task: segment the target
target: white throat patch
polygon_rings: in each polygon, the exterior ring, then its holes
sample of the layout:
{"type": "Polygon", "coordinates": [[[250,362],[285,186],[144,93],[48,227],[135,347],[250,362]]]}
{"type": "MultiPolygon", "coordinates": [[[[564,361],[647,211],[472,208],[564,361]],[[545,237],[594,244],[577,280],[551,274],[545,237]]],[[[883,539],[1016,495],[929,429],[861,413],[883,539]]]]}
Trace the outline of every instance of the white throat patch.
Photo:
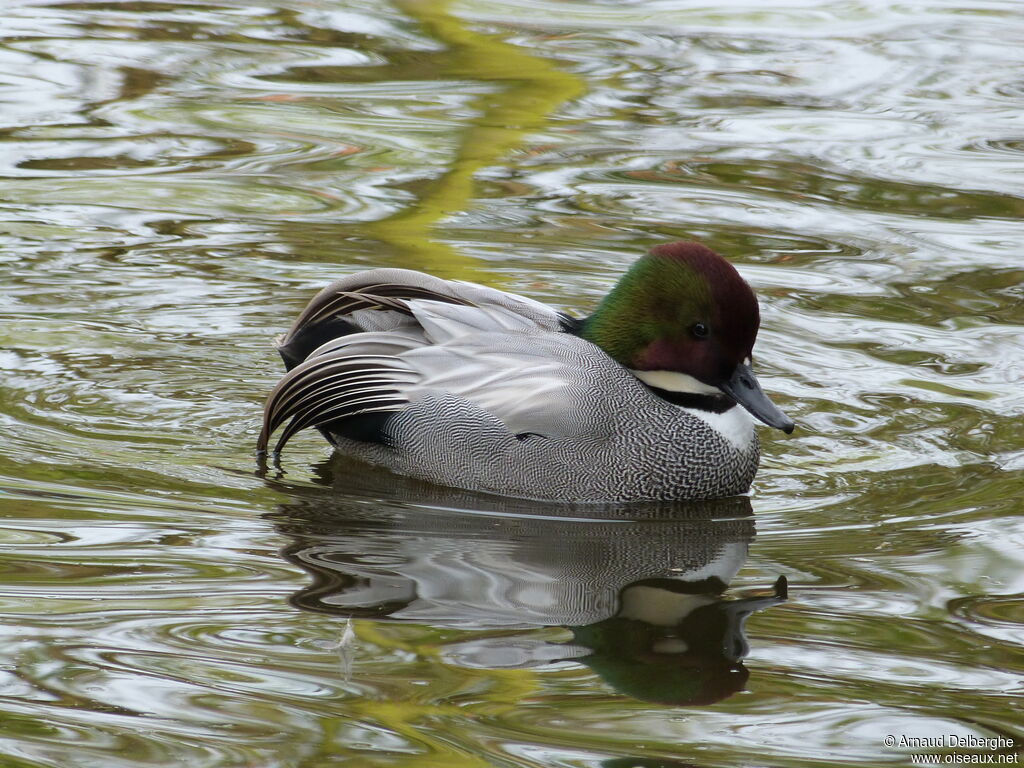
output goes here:
{"type": "Polygon", "coordinates": [[[708,425],[722,436],[739,450],[749,450],[755,437],[755,423],[753,418],[746,409],[739,405],[735,406],[722,413],[716,413],[690,408],[686,410],[705,421],[708,425]]]}
{"type": "Polygon", "coordinates": [[[672,371],[660,370],[642,371],[629,369],[641,381],[649,386],[668,391],[704,395],[719,395],[724,394],[716,387],[705,384],[693,377],[683,373],[672,371]]]}

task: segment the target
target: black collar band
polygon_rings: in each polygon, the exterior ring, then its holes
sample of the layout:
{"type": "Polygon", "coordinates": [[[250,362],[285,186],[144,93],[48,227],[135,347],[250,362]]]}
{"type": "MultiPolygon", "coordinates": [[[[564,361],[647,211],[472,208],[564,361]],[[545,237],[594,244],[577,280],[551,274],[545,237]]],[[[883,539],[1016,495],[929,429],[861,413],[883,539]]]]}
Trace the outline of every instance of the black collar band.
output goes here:
{"type": "Polygon", "coordinates": [[[724,394],[706,394],[690,393],[667,390],[645,384],[648,390],[660,398],[675,405],[715,413],[723,413],[738,404],[734,399],[724,394]]]}

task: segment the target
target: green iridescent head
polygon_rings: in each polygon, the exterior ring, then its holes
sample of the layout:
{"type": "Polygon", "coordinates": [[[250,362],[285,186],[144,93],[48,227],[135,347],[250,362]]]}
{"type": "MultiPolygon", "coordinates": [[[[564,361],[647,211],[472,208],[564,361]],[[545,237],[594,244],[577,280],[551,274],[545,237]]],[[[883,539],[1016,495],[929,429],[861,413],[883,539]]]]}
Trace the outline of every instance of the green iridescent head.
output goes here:
{"type": "Polygon", "coordinates": [[[749,366],[760,323],[758,302],[751,288],[727,260],[705,246],[692,242],[675,242],[655,247],[632,266],[584,323],[579,334],[603,349],[609,356],[647,381],[654,380],[642,372],[661,372],[681,375],[660,381],[693,382],[690,392],[718,391],[744,405],[756,418],[785,431],[792,431],[793,423],[763,394],[749,366]]]}
{"type": "Polygon", "coordinates": [[[698,243],[680,242],[658,246],[637,261],[612,290],[585,324],[584,335],[621,364],[633,370],[663,370],[684,372],[705,383],[713,385],[727,378],[736,366],[750,356],[760,322],[758,305],[752,290],[727,260],[698,243]]]}

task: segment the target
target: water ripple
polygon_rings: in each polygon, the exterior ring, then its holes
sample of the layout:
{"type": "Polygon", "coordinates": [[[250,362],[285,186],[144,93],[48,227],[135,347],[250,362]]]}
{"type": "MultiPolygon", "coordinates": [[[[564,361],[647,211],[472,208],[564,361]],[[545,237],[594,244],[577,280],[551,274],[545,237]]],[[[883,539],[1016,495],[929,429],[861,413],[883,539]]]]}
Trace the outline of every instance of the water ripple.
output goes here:
{"type": "Polygon", "coordinates": [[[1024,737],[1019,718],[1024,581],[1021,576],[1024,376],[1022,53],[1017,2],[942,0],[693,4],[679,0],[467,0],[446,4],[340,2],[14,2],[0,10],[0,303],[0,574],[0,763],[22,766],[299,766],[337,763],[537,766],[720,765],[877,765],[907,758],[882,744],[884,734],[1024,737]],[[731,585],[711,603],[744,626],[715,647],[746,650],[724,666],[683,652],[659,677],[688,684],[667,693],[630,682],[618,657],[586,645],[614,635],[617,576],[706,544],[716,528],[616,517],[594,521],[577,510],[522,508],[404,484],[333,461],[315,434],[298,438],[284,468],[259,477],[251,453],[262,401],[279,372],[270,341],[321,284],[361,268],[402,265],[485,282],[585,314],[644,247],[685,236],[726,252],[759,293],[764,314],[756,361],[766,387],[799,423],[793,436],[763,434],[764,460],[750,503],[756,515],[735,527],[715,562],[731,585]],[[790,581],[786,603],[765,592],[780,574],[790,581]]]}

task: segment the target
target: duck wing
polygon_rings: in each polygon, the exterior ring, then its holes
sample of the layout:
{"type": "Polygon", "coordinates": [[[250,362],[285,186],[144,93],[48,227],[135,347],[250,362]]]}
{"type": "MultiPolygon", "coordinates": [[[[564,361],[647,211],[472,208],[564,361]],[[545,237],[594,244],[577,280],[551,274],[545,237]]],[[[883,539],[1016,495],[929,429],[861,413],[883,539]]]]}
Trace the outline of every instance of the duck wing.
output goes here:
{"type": "MultiPolygon", "coordinates": [[[[313,426],[321,427],[360,415],[398,413],[428,397],[447,394],[476,405],[499,419],[512,434],[574,435],[586,429],[574,415],[587,398],[588,364],[605,356],[596,347],[572,335],[562,333],[559,313],[528,299],[526,308],[501,293],[500,303],[484,303],[477,294],[478,305],[445,300],[379,298],[382,310],[400,315],[405,320],[388,330],[349,333],[324,343],[289,371],[268,397],[258,449],[266,450],[271,434],[288,421],[274,448],[276,454],[298,430],[313,426]]],[[[336,303],[337,288],[327,299],[336,303]]],[[[360,294],[362,302],[369,301],[370,294],[360,294]]],[[[364,306],[359,311],[382,311],[364,306]]]]}
{"type": "Polygon", "coordinates": [[[418,321],[407,305],[409,301],[427,301],[471,308],[477,328],[496,330],[513,328],[558,331],[573,323],[570,317],[532,299],[469,282],[446,280],[412,270],[383,268],[353,274],[331,284],[318,293],[300,314],[287,333],[278,339],[278,349],[289,369],[304,361],[312,352],[331,340],[354,333],[373,331],[415,330],[418,321]]]}

